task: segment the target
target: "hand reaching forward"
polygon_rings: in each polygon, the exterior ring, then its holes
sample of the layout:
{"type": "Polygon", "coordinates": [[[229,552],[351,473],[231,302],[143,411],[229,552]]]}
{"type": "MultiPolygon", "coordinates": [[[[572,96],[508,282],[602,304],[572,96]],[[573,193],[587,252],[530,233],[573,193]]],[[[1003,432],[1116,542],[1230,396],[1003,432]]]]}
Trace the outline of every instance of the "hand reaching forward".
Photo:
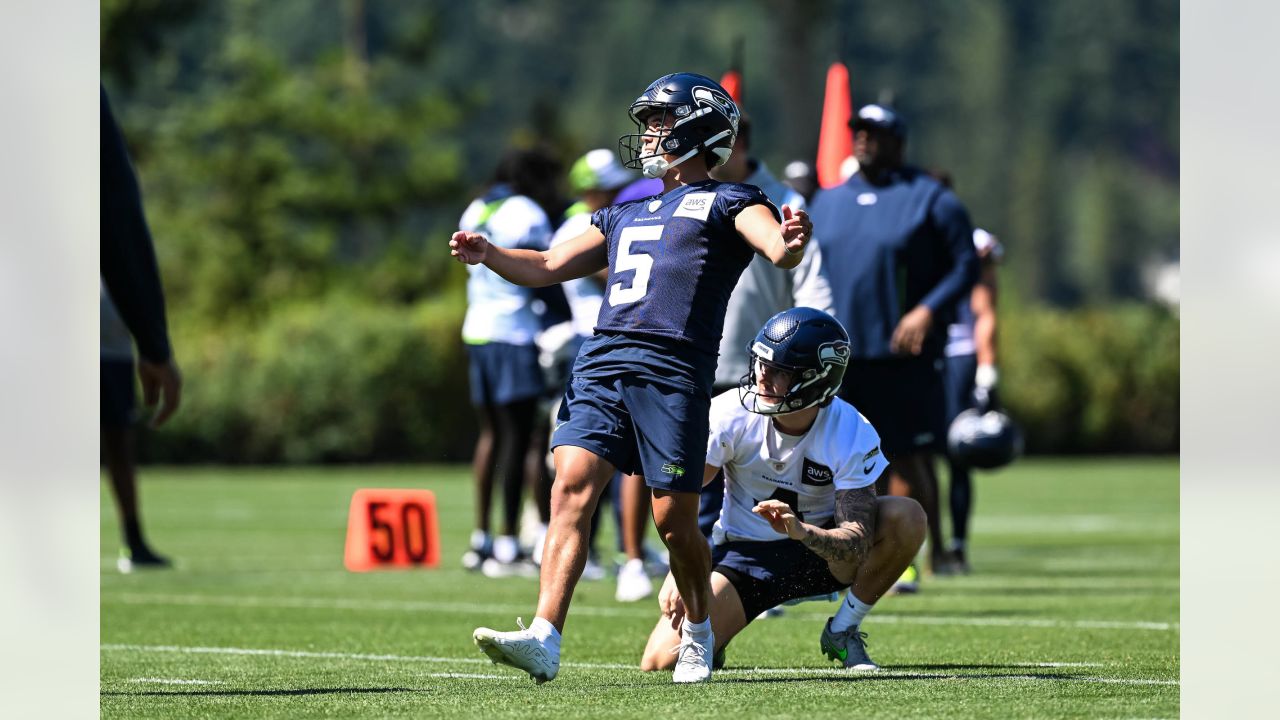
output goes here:
{"type": "Polygon", "coordinates": [[[768,499],[760,501],[751,511],[764,518],[776,532],[783,534],[792,539],[799,540],[807,535],[802,524],[790,506],[779,500],[768,499]]]}
{"type": "Polygon", "coordinates": [[[458,231],[453,234],[449,243],[451,250],[451,255],[455,257],[461,262],[472,265],[483,263],[486,258],[489,245],[487,238],[479,233],[463,231],[458,231]]]}
{"type": "Polygon", "coordinates": [[[805,246],[811,238],[813,226],[806,211],[802,210],[793,211],[789,205],[784,204],[781,209],[783,220],[781,224],[781,231],[786,253],[793,255],[803,252],[805,246]]]}

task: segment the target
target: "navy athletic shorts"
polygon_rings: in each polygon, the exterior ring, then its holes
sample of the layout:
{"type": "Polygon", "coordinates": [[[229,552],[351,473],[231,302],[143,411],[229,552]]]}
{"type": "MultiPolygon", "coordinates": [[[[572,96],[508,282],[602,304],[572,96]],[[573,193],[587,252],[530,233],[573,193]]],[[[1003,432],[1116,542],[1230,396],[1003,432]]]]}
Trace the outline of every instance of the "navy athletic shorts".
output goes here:
{"type": "Polygon", "coordinates": [[[105,427],[121,428],[131,426],[135,419],[135,402],[134,363],[130,360],[104,358],[100,362],[100,424],[105,427]]]}
{"type": "Polygon", "coordinates": [[[775,541],[732,541],[712,547],[713,570],[727,578],[738,593],[743,605],[744,615],[748,623],[762,612],[790,600],[818,595],[825,595],[844,589],[848,585],[836,579],[829,571],[828,562],[796,540],[786,539],[775,541]]]}
{"type": "Polygon", "coordinates": [[[481,344],[468,344],[471,401],[474,406],[505,405],[543,395],[544,377],[538,361],[538,351],[535,345],[519,345],[497,342],[481,344]]]}
{"type": "Polygon", "coordinates": [[[948,426],[961,412],[975,406],[974,396],[977,362],[975,354],[964,354],[945,358],[945,386],[946,402],[945,421],[948,426]]]}
{"type": "Polygon", "coordinates": [[[880,436],[882,449],[892,462],[897,455],[942,450],[945,440],[943,362],[941,358],[901,358],[851,359],[843,380],[840,397],[853,405],[875,428],[880,436]]]}
{"type": "Polygon", "coordinates": [[[661,342],[618,335],[598,334],[585,343],[579,353],[557,417],[551,448],[566,445],[581,447],[607,460],[623,473],[644,475],[648,487],[677,492],[698,492],[701,488],[709,431],[710,391],[716,357],[661,342]]]}

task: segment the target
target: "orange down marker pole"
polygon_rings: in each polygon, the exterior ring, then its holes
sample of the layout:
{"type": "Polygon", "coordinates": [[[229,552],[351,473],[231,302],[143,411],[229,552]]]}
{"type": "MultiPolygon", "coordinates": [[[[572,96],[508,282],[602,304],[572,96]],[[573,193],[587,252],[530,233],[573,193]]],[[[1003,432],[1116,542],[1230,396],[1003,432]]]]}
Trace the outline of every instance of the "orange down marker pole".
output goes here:
{"type": "Polygon", "coordinates": [[[439,563],[438,520],[435,494],[428,490],[410,489],[381,489],[363,488],[355,491],[350,505],[344,561],[348,571],[364,572],[381,568],[437,567],[439,563]]]}
{"type": "Polygon", "coordinates": [[[852,105],[849,70],[842,62],[835,62],[828,68],[822,120],[819,139],[817,164],[816,168],[819,184],[824,189],[841,183],[840,168],[847,158],[853,155],[852,132],[848,124],[852,117],[852,105]]]}

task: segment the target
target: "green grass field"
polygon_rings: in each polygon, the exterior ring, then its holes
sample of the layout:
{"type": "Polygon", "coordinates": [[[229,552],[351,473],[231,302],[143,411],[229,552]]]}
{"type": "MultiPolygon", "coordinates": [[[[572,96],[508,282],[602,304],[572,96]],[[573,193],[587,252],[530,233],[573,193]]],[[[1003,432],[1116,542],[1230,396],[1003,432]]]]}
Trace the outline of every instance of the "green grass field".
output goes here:
{"type": "Polygon", "coordinates": [[[672,686],[669,673],[645,674],[633,669],[657,616],[656,603],[616,604],[612,579],[580,584],[566,631],[559,678],[539,687],[521,673],[488,663],[469,640],[475,625],[514,628],[516,615],[530,621],[537,587],[534,579],[491,580],[462,570],[458,562],[471,526],[471,491],[466,467],[145,470],[141,491],[149,533],[156,548],[175,557],[177,569],[124,576],[114,570],[119,528],[104,484],[101,508],[101,708],[103,717],[740,717],[1153,718],[1179,715],[1179,574],[1178,467],[1176,459],[1104,460],[1026,460],[1002,473],[977,478],[970,577],[926,579],[920,595],[884,598],[864,624],[872,656],[886,668],[877,674],[847,674],[824,661],[818,650],[818,634],[835,604],[806,603],[751,625],[729,648],[728,667],[705,686],[672,686]],[[341,565],[348,503],[356,487],[427,487],[438,495],[443,553],[439,570],[348,573],[341,565]]]}

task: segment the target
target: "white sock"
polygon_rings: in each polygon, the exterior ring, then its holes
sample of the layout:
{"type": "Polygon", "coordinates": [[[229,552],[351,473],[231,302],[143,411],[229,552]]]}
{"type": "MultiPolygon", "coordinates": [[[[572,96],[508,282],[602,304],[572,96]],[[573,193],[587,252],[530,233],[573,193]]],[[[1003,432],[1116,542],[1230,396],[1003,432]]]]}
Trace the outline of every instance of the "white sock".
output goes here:
{"type": "Polygon", "coordinates": [[[682,635],[697,638],[705,638],[711,634],[711,625],[709,617],[700,623],[692,623],[686,618],[682,623],[682,635]]]}
{"type": "Polygon", "coordinates": [[[644,563],[643,559],[637,558],[631,558],[625,563],[620,573],[633,574],[644,574],[644,563]]]}
{"type": "Polygon", "coordinates": [[[865,603],[856,597],[853,592],[849,590],[844,601],[831,621],[831,631],[836,632],[841,632],[853,627],[857,627],[872,609],[874,605],[865,603]]]}
{"type": "Polygon", "coordinates": [[[471,534],[470,545],[471,549],[478,552],[482,551],[487,552],[491,550],[492,540],[488,533],[478,529],[474,529],[471,534]]]}
{"type": "Polygon", "coordinates": [[[495,559],[502,563],[509,563],[514,561],[518,554],[518,544],[517,539],[513,536],[500,536],[494,541],[493,552],[495,559]]]}
{"type": "Polygon", "coordinates": [[[561,634],[549,621],[540,617],[535,617],[528,629],[539,641],[548,646],[559,648],[561,641],[561,634]]]}

